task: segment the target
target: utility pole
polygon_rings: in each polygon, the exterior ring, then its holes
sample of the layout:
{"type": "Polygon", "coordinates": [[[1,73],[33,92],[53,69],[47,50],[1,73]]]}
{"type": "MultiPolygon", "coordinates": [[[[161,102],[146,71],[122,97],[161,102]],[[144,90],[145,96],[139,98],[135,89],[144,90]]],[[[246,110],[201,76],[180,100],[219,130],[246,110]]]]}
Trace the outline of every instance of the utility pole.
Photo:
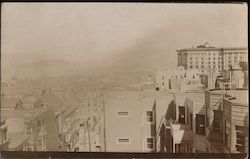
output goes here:
{"type": "Polygon", "coordinates": [[[91,151],[91,146],[90,133],[89,120],[91,118],[88,118],[87,121],[87,126],[88,136],[89,148],[90,153],[91,151]]]}
{"type": "Polygon", "coordinates": [[[105,114],[105,107],[104,98],[103,101],[103,122],[104,136],[104,152],[106,152],[106,127],[105,114]]]}

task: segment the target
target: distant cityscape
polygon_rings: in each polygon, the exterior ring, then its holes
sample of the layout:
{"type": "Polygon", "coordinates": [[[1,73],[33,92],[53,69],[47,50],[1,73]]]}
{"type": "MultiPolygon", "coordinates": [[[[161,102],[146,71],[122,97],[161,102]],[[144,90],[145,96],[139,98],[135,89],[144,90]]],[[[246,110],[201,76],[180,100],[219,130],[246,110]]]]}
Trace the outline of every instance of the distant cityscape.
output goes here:
{"type": "Polygon", "coordinates": [[[163,70],[157,69],[147,72],[135,73],[132,65],[126,73],[121,73],[97,76],[85,76],[79,75],[51,77],[29,78],[16,76],[8,79],[1,79],[1,150],[8,151],[58,151],[81,152],[154,152],[177,153],[248,153],[249,124],[248,87],[248,47],[214,47],[206,43],[196,47],[186,48],[176,48],[177,64],[175,69],[163,70]]]}

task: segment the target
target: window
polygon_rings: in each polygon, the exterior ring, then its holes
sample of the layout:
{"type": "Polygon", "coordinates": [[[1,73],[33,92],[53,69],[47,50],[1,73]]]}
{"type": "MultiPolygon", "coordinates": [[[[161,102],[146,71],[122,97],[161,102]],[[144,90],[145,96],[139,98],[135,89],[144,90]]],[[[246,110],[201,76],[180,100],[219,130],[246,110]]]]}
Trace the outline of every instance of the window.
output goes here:
{"type": "Polygon", "coordinates": [[[196,134],[203,135],[205,135],[205,115],[196,114],[196,134]]]}
{"type": "Polygon", "coordinates": [[[237,126],[237,125],[235,126],[236,132],[236,147],[237,151],[242,152],[240,153],[244,153],[247,152],[248,138],[247,136],[248,132],[248,128],[241,126],[237,126]]]}
{"type": "Polygon", "coordinates": [[[221,128],[222,114],[222,112],[218,110],[213,110],[214,112],[213,129],[216,131],[219,131],[221,128]]]}
{"type": "Polygon", "coordinates": [[[118,114],[117,115],[120,117],[124,117],[128,116],[128,111],[120,111],[116,113],[118,114]]]}
{"type": "Polygon", "coordinates": [[[153,111],[146,111],[146,122],[151,122],[149,123],[153,122],[153,111]]]}
{"type": "Polygon", "coordinates": [[[216,131],[220,129],[220,120],[216,119],[214,119],[213,124],[213,129],[216,131]]]}
{"type": "Polygon", "coordinates": [[[32,128],[28,127],[27,129],[26,127],[26,134],[29,134],[27,135],[32,134],[32,128]]]}
{"type": "Polygon", "coordinates": [[[179,106],[179,123],[184,124],[185,124],[185,107],[181,106],[179,106]]]}
{"type": "Polygon", "coordinates": [[[37,120],[37,128],[38,132],[40,132],[42,128],[42,124],[40,119],[38,122],[37,120]]]}
{"type": "Polygon", "coordinates": [[[149,137],[146,139],[147,143],[146,141],[147,145],[147,149],[152,149],[150,150],[154,149],[154,138],[153,137],[149,137]]]}
{"type": "Polygon", "coordinates": [[[43,145],[42,140],[42,138],[39,138],[37,141],[37,145],[38,149],[41,149],[43,145]]]}
{"type": "Polygon", "coordinates": [[[162,76],[162,80],[164,80],[164,76],[162,76]]]}
{"type": "Polygon", "coordinates": [[[162,86],[164,86],[164,82],[162,82],[162,86]]]}
{"type": "Polygon", "coordinates": [[[118,141],[119,144],[129,144],[130,143],[130,139],[128,138],[119,138],[118,141]]]}
{"type": "Polygon", "coordinates": [[[45,131],[45,127],[44,120],[38,120],[37,123],[37,128],[38,132],[43,131],[45,131]]]}

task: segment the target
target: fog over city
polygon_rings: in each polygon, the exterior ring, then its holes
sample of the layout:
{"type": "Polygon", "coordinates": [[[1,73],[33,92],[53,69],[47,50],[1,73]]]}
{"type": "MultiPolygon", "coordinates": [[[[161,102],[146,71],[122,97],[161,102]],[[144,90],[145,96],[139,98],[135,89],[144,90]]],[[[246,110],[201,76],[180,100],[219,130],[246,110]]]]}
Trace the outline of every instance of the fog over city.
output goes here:
{"type": "MultiPolygon", "coordinates": [[[[140,3],[3,3],[1,10],[1,71],[0,142],[1,156],[3,151],[3,158],[8,158],[9,151],[103,152],[136,152],[143,155],[160,152],[163,156],[172,153],[179,153],[183,155],[204,154],[199,158],[205,158],[208,153],[224,155],[225,154],[245,155],[248,151],[249,108],[248,101],[248,37],[247,4],[208,4],[140,3]]],[[[54,158],[52,152],[49,158],[54,158]]],[[[36,153],[26,153],[32,155],[36,153]]]]}
{"type": "Polygon", "coordinates": [[[2,45],[1,49],[2,65],[2,77],[14,75],[19,76],[43,76],[49,74],[76,74],[101,73],[113,71],[125,71],[132,67],[137,71],[152,71],[156,69],[163,69],[174,68],[176,64],[176,50],[180,48],[185,48],[192,47],[209,42],[211,46],[225,47],[232,46],[247,47],[247,17],[246,13],[247,9],[246,5],[224,4],[154,4],[132,3],[121,4],[117,3],[113,3],[60,4],[49,4],[43,3],[20,5],[16,3],[11,4],[4,4],[2,7],[2,45]],[[18,73],[21,68],[23,73],[18,73]],[[44,68],[39,69],[41,64],[44,68]],[[31,66],[35,66],[31,71],[31,66]]]}

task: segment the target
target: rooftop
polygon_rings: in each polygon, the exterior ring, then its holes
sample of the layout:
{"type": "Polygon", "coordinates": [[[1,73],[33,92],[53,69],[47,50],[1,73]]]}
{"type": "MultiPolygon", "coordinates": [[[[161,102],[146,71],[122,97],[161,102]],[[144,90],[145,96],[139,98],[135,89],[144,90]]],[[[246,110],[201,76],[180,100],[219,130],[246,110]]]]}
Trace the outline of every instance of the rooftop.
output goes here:
{"type": "Polygon", "coordinates": [[[72,114],[75,110],[79,109],[79,106],[73,106],[71,107],[66,109],[65,116],[66,117],[67,117],[72,114]]]}
{"type": "Polygon", "coordinates": [[[50,108],[51,108],[56,112],[63,108],[63,107],[66,108],[65,102],[64,104],[53,92],[49,91],[47,92],[46,92],[42,95],[41,96],[38,100],[34,105],[34,107],[40,107],[40,105],[44,103],[48,104],[50,108]]]}
{"type": "Polygon", "coordinates": [[[39,107],[41,108],[37,108],[30,110],[32,111],[26,112],[24,115],[24,119],[25,117],[26,122],[31,121],[37,118],[43,114],[50,110],[50,108],[46,107],[39,107]]]}
{"type": "Polygon", "coordinates": [[[203,92],[192,92],[188,93],[182,92],[177,92],[176,91],[175,96],[180,97],[185,97],[193,101],[193,102],[204,103],[205,101],[205,93],[203,92]]]}
{"type": "Polygon", "coordinates": [[[213,51],[218,50],[216,51],[223,50],[246,50],[246,52],[248,48],[246,47],[198,47],[194,48],[189,48],[177,50],[178,51],[211,51],[209,50],[213,51]]]}
{"type": "Polygon", "coordinates": [[[9,147],[8,145],[9,149],[15,149],[16,148],[25,142],[29,139],[29,136],[23,133],[21,134],[15,138],[13,138],[10,142],[9,147]]]}
{"type": "Polygon", "coordinates": [[[248,90],[231,90],[227,92],[227,94],[233,97],[237,97],[234,99],[229,100],[234,103],[238,103],[243,104],[248,106],[248,90]]]}

